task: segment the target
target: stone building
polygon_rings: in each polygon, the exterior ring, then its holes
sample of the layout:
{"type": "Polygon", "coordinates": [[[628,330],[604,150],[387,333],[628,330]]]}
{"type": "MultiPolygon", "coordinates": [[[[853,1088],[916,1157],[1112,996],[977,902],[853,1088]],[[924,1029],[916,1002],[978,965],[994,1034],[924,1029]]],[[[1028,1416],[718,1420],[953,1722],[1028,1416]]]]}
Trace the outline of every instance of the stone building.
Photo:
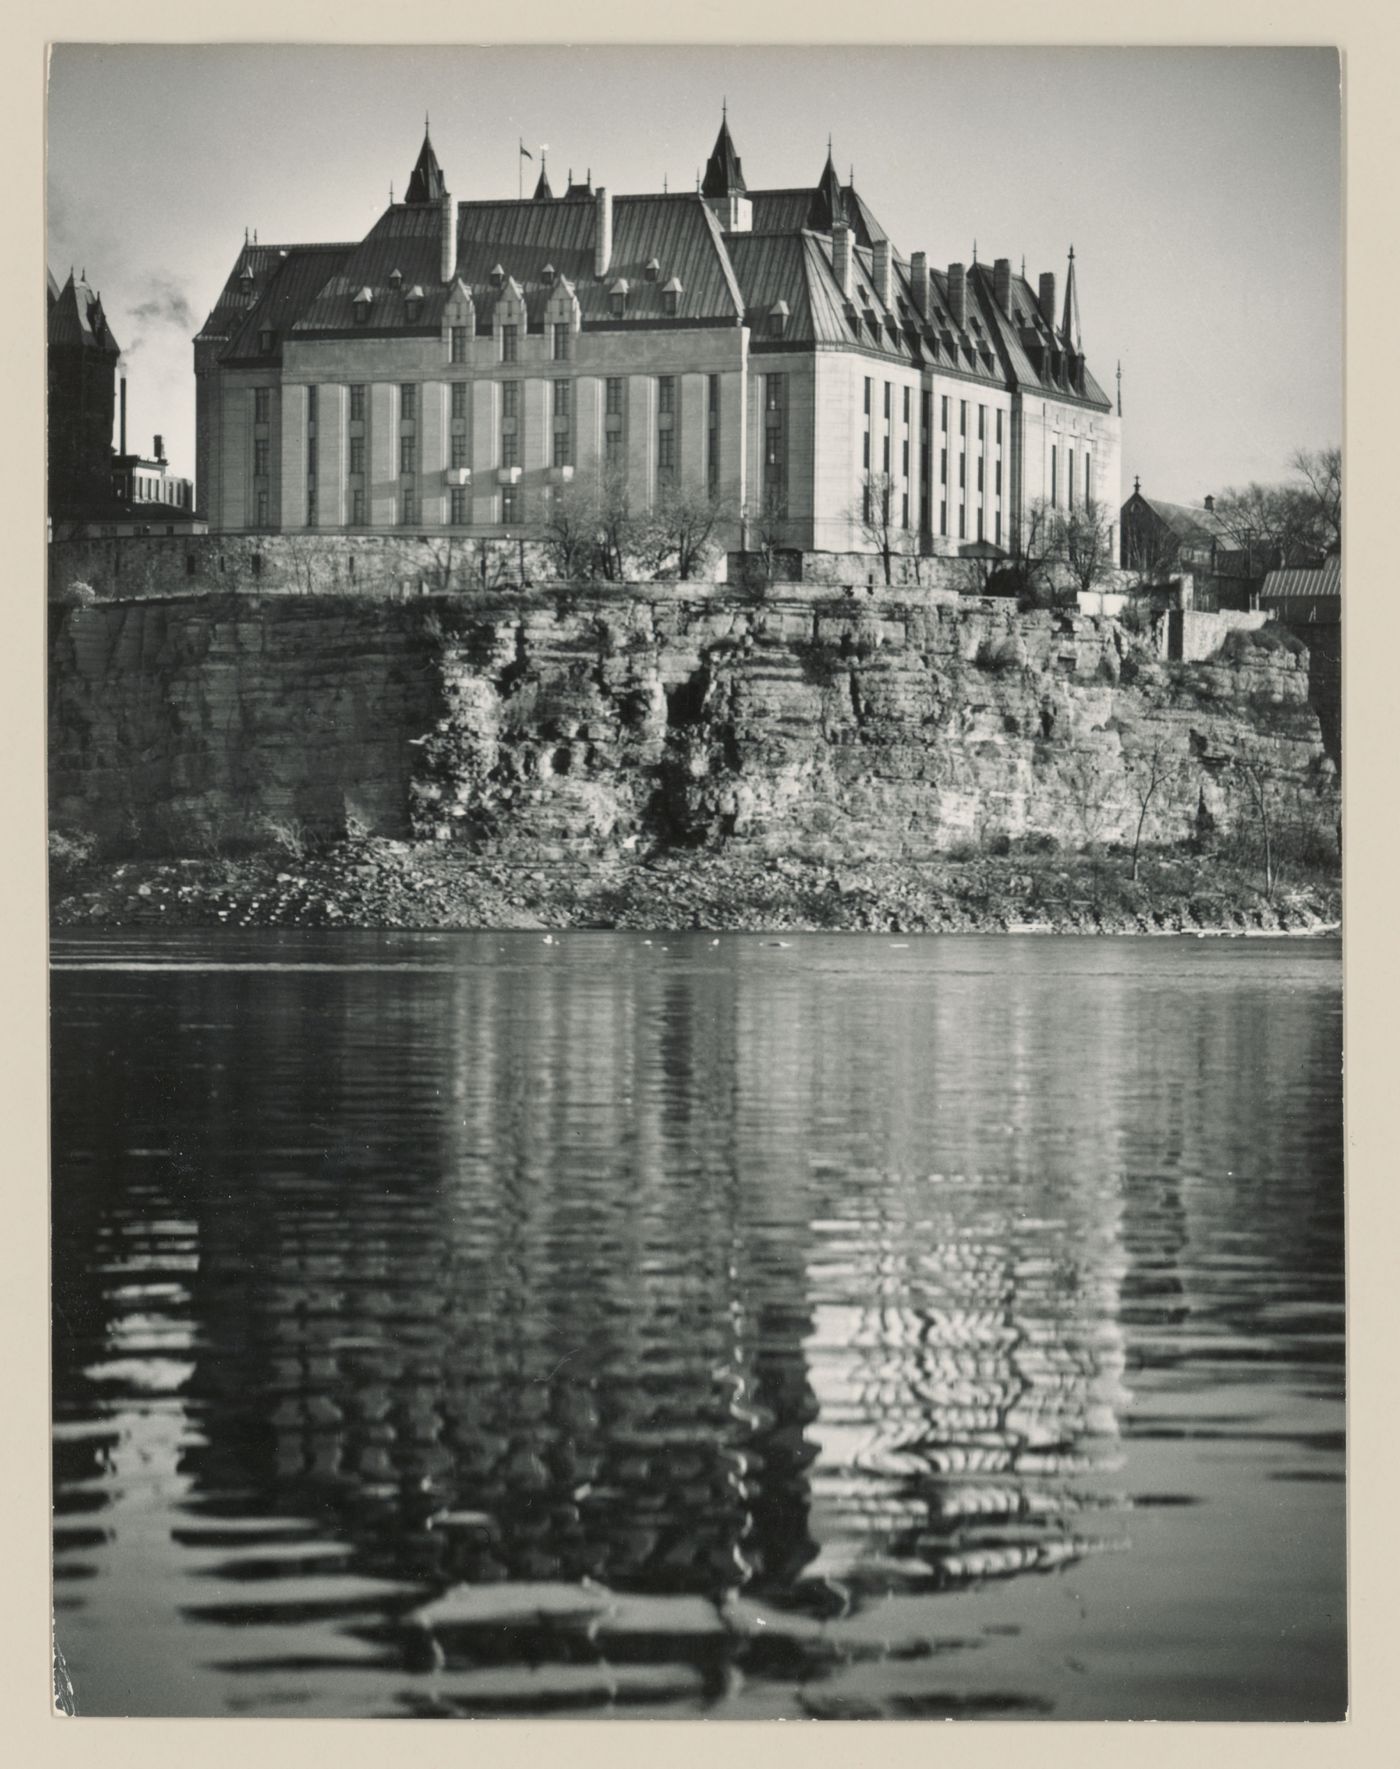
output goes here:
{"type": "Polygon", "coordinates": [[[109,503],[117,372],[121,350],[109,327],[99,294],[88,285],[85,270],[80,278],[71,271],[61,289],[50,271],[47,277],[48,494],[50,519],[64,526],[109,503]]]}
{"type": "Polygon", "coordinates": [[[869,551],[868,500],[881,499],[905,549],[947,553],[977,542],[1013,549],[1026,508],[1040,499],[1064,509],[1091,497],[1115,519],[1119,500],[1119,418],[1084,362],[1072,250],[1061,307],[1053,272],[1033,287],[1004,260],[932,268],[924,252],[901,255],[852,181],[840,182],[830,155],[813,187],[749,190],[725,119],[696,191],[626,196],[574,180],[555,198],[544,173],[530,199],[453,201],[427,132],[405,193],[358,243],[267,245],[247,240],[195,344],[199,500],[215,530],[458,530],[485,536],[536,532],[563,484],[610,466],[625,474],[633,503],[650,504],[670,482],[721,497],[737,515],[779,522],[785,547],[869,551]]]}
{"type": "Polygon", "coordinates": [[[1164,584],[1175,578],[1190,579],[1194,606],[1203,612],[1221,609],[1246,610],[1257,607],[1260,587],[1266,571],[1278,562],[1275,551],[1256,542],[1244,545],[1216,511],[1214,497],[1207,494],[1200,506],[1186,506],[1143,494],[1136,478],[1133,493],[1121,507],[1119,525],[1121,566],[1143,583],[1164,584]]]}

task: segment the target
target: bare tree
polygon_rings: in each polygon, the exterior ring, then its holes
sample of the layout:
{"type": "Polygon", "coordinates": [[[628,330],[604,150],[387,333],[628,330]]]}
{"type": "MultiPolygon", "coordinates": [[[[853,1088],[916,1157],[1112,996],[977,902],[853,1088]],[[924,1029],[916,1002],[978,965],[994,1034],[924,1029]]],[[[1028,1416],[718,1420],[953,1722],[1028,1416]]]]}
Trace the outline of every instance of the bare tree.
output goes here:
{"type": "Polygon", "coordinates": [[[1272,900],[1275,883],[1273,849],[1272,784],[1266,769],[1244,757],[1236,757],[1233,764],[1234,771],[1243,784],[1260,831],[1264,874],[1264,893],[1266,900],[1272,900]]]}
{"type": "Polygon", "coordinates": [[[449,533],[428,543],[428,555],[432,587],[441,593],[446,593],[452,590],[464,557],[464,544],[459,536],[449,533]]]}
{"type": "Polygon", "coordinates": [[[1311,505],[1312,525],[1316,539],[1326,551],[1340,550],[1342,543],[1342,460],[1340,448],[1334,446],[1316,450],[1298,449],[1290,459],[1290,466],[1303,482],[1305,500],[1311,505]]]}
{"type": "Polygon", "coordinates": [[[1129,791],[1139,810],[1133,836],[1130,877],[1135,883],[1139,875],[1139,859],[1142,836],[1148,813],[1154,799],[1170,802],[1179,787],[1182,777],[1182,764],[1179,755],[1170,748],[1162,735],[1158,735],[1149,749],[1141,749],[1125,757],[1124,771],[1129,791]]]}
{"type": "Polygon", "coordinates": [[[1114,568],[1112,544],[1113,526],[1111,517],[1090,497],[1081,505],[1056,515],[1052,524],[1050,552],[1055,561],[1062,566],[1079,592],[1089,592],[1110,578],[1114,568]]]}
{"type": "Polygon", "coordinates": [[[710,491],[695,481],[687,483],[676,481],[663,486],[651,515],[649,549],[659,566],[674,560],[678,578],[688,581],[705,567],[715,550],[715,531],[734,521],[734,507],[732,501],[710,491]]]}
{"type": "Polygon", "coordinates": [[[486,537],[479,537],[471,543],[471,566],[470,575],[484,592],[493,589],[504,583],[509,567],[509,557],[501,543],[486,537]]]}
{"type": "Polygon", "coordinates": [[[1100,753],[1081,753],[1063,771],[1072,819],[1081,840],[1081,850],[1090,857],[1094,903],[1099,902],[1099,844],[1116,820],[1115,780],[1100,753]]]}
{"type": "Polygon", "coordinates": [[[892,584],[892,562],[895,554],[904,552],[908,532],[895,520],[895,486],[891,476],[881,472],[866,472],[861,481],[859,502],[850,515],[864,539],[880,555],[886,587],[892,584]]]}
{"type": "Polygon", "coordinates": [[[602,520],[599,487],[595,476],[589,476],[555,489],[550,499],[543,534],[545,548],[558,575],[566,582],[595,575],[599,568],[602,520]]]}
{"type": "Polygon", "coordinates": [[[761,582],[765,589],[773,583],[776,566],[776,556],[787,536],[787,511],[785,499],[776,490],[769,490],[748,517],[746,524],[746,545],[748,553],[757,557],[761,582]]]}

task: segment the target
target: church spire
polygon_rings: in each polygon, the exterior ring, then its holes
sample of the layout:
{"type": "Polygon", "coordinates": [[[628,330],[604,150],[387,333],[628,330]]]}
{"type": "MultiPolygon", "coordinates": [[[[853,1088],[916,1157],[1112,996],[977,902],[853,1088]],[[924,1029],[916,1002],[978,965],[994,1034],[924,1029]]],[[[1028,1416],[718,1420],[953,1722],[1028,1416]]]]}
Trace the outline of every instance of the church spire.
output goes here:
{"type": "Polygon", "coordinates": [[[547,177],[547,149],[542,146],[540,151],[541,159],[539,176],[533,195],[533,201],[553,201],[553,193],[547,177]]]}
{"type": "Polygon", "coordinates": [[[747,193],[741,162],[735,150],[727,125],[727,103],[726,99],[720,130],[706,168],[701,187],[702,193],[707,198],[730,197],[747,193]]]}
{"type": "Polygon", "coordinates": [[[421,204],[438,201],[446,194],[446,182],[432,146],[425,114],[425,133],[419,155],[410,177],[404,200],[406,204],[421,204]]]}
{"type": "Polygon", "coordinates": [[[1080,322],[1075,273],[1075,254],[1072,244],[1069,249],[1068,267],[1061,332],[1067,347],[1078,354],[1081,348],[1080,322]]]}

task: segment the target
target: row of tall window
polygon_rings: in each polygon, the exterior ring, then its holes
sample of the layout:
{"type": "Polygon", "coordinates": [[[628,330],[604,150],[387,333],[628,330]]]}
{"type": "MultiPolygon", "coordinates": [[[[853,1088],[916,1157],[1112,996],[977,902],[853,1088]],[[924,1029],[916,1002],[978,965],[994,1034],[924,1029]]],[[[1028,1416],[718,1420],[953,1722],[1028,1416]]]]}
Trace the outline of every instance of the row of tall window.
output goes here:
{"type": "MultiPolygon", "coordinates": [[[[1052,508],[1059,508],[1061,487],[1060,458],[1062,451],[1065,459],[1064,484],[1066,507],[1072,512],[1076,506],[1076,451],[1071,447],[1052,444],[1050,452],[1050,503],[1052,508]]],[[[1093,495],[1092,462],[1092,451],[1086,446],[1082,452],[1082,491],[1083,503],[1087,508],[1092,502],[1093,495]]]]}

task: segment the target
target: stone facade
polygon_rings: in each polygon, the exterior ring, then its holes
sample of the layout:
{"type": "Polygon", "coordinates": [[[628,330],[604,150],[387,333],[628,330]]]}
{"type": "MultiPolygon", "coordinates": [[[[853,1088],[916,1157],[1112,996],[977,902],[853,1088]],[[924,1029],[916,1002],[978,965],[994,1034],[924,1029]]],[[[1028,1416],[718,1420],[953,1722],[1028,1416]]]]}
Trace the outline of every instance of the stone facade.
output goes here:
{"type": "Polygon", "coordinates": [[[563,484],[616,467],[636,508],[653,505],[671,483],[721,499],[731,519],[723,539],[745,547],[756,524],[776,525],[788,549],[871,552],[871,481],[909,551],[952,553],[975,542],[1013,550],[1027,509],[1040,499],[1064,509],[1091,497],[1111,517],[1119,504],[1119,419],[1083,362],[1072,261],[1063,321],[1055,317],[1053,275],[1035,292],[1002,261],[930,271],[925,254],[899,255],[860,195],[828,165],[816,189],[748,192],[724,125],[701,192],[613,198],[605,189],[513,203],[453,202],[426,136],[405,203],[392,204],[363,242],[338,246],[245,247],[195,345],[200,503],[216,532],[450,530],[477,536],[538,535],[563,484]]]}

